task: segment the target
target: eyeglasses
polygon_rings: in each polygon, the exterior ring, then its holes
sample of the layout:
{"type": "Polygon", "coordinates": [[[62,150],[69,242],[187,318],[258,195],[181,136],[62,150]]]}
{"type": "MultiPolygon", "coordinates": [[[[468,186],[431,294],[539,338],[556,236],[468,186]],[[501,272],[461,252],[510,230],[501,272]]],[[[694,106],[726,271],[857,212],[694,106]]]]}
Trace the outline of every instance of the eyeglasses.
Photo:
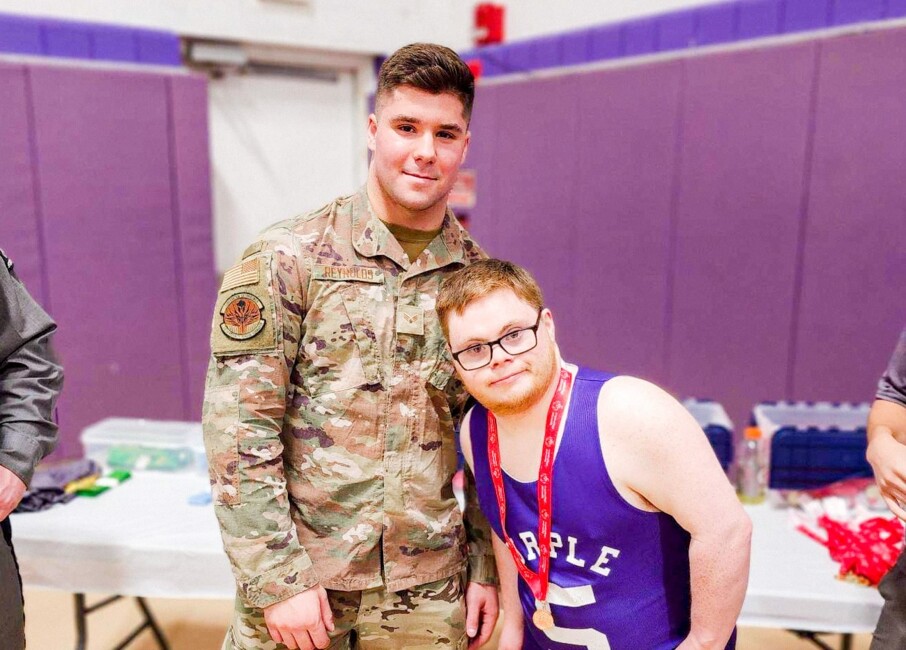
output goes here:
{"type": "Polygon", "coordinates": [[[533,326],[519,329],[510,332],[498,339],[482,343],[472,345],[462,350],[451,353],[453,357],[465,371],[477,370],[491,363],[493,355],[493,346],[497,345],[506,353],[515,356],[529,351],[537,346],[537,331],[543,309],[539,311],[537,320],[533,326]]]}

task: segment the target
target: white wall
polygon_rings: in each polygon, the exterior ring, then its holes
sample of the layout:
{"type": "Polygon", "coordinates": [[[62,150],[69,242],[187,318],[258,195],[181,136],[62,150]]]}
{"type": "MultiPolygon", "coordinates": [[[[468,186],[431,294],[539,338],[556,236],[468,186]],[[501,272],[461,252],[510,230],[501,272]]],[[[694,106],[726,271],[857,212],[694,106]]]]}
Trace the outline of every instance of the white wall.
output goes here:
{"type": "MultiPolygon", "coordinates": [[[[412,41],[435,41],[461,50],[471,46],[474,0],[308,0],[304,6],[270,0],[0,0],[0,12],[42,15],[167,29],[181,34],[283,45],[321,50],[366,53],[386,53],[412,41]]],[[[577,0],[561,3],[548,0],[495,0],[506,7],[505,31],[508,41],[687,7],[712,3],[724,0],[577,0]]]]}
{"type": "Polygon", "coordinates": [[[349,193],[364,181],[365,155],[357,156],[358,135],[365,130],[364,114],[356,110],[354,74],[342,73],[333,81],[264,76],[230,76],[209,82],[209,94],[215,257],[218,271],[224,271],[235,263],[244,249],[262,229],[274,222],[317,208],[337,196],[349,193]]]}

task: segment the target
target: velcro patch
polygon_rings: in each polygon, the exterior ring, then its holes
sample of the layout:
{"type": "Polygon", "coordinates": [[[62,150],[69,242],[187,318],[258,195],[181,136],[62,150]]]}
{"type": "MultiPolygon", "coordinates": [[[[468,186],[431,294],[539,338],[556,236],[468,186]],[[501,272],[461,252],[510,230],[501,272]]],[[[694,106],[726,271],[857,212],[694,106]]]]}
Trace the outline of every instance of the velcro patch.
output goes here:
{"type": "Polygon", "coordinates": [[[228,270],[224,275],[222,284],[220,290],[221,293],[243,286],[257,284],[260,278],[260,268],[259,257],[245,260],[228,270]]]}
{"type": "Polygon", "coordinates": [[[376,268],[364,266],[352,266],[314,265],[312,272],[312,278],[316,280],[339,281],[356,281],[379,284],[384,283],[384,276],[381,270],[376,268]]]}
{"type": "Polygon", "coordinates": [[[232,277],[232,291],[226,277],[217,300],[211,334],[211,349],[216,357],[274,351],[278,346],[275,296],[267,272],[271,253],[265,253],[236,267],[237,272],[232,277]],[[250,265],[245,269],[241,269],[246,263],[250,265]],[[236,286],[241,286],[241,290],[236,290],[236,286]]]}
{"type": "Polygon", "coordinates": [[[264,303],[253,294],[244,292],[239,292],[230,296],[220,309],[221,320],[220,328],[224,335],[233,340],[246,340],[254,337],[265,327],[266,321],[262,314],[264,303]]]}

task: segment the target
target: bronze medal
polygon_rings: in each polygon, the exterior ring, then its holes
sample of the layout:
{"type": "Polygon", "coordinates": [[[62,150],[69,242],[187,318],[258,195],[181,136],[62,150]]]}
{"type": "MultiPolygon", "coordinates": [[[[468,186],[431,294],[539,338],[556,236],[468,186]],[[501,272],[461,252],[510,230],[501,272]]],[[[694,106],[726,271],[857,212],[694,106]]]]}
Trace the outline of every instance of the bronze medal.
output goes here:
{"type": "Polygon", "coordinates": [[[541,604],[540,604],[532,616],[532,620],[535,626],[540,630],[544,631],[554,627],[554,622],[552,614],[549,607],[546,602],[541,604]]]}

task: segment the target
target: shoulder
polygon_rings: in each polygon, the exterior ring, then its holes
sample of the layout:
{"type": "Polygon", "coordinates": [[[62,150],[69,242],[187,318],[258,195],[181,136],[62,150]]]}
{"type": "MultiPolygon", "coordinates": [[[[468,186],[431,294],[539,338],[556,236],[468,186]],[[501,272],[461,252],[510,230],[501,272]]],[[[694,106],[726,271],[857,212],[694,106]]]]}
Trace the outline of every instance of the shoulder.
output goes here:
{"type": "Polygon", "coordinates": [[[599,428],[618,440],[644,445],[659,445],[665,436],[674,437],[681,433],[701,434],[700,428],[690,414],[675,398],[662,388],[648,381],[630,376],[617,376],[605,383],[600,391],[597,404],[599,428]]]}

